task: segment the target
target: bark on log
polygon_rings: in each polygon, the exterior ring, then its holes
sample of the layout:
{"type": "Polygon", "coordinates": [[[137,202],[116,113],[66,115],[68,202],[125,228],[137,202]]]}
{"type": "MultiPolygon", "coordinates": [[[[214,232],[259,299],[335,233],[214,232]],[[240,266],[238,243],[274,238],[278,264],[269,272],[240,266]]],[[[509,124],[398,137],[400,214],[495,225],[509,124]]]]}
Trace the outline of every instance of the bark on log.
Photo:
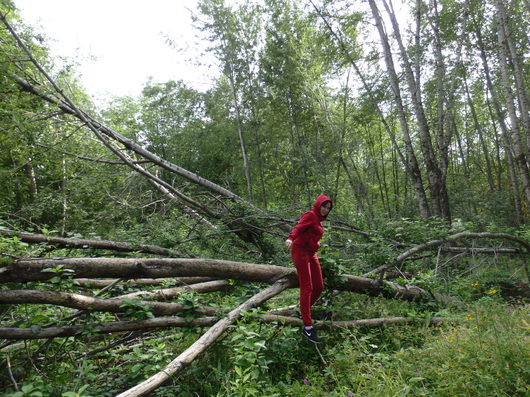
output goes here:
{"type": "Polygon", "coordinates": [[[442,252],[455,253],[459,253],[480,254],[494,255],[503,254],[523,254],[526,252],[520,248],[507,248],[499,247],[495,248],[479,247],[445,247],[441,249],[442,252]]]}
{"type": "Polygon", "coordinates": [[[201,353],[214,343],[233,322],[239,317],[242,312],[257,306],[286,289],[293,285],[292,279],[282,278],[266,289],[255,295],[244,303],[229,313],[228,316],[219,321],[187,349],[171,362],[161,371],[138,385],[118,395],[117,397],[132,397],[141,396],[151,392],[157,388],[183,368],[188,365],[201,353]]]}
{"type": "MultiPolygon", "coordinates": [[[[0,304],[48,304],[84,310],[118,313],[124,312],[127,308],[121,305],[128,303],[122,298],[103,299],[72,293],[51,291],[29,290],[0,290],[0,304]]],[[[141,300],[134,300],[138,303],[149,307],[149,310],[156,316],[167,316],[186,311],[183,305],[175,303],[156,302],[141,300]]],[[[205,307],[197,307],[196,311],[204,315],[213,315],[219,311],[218,309],[205,307]]]]}
{"type": "Polygon", "coordinates": [[[168,258],[52,258],[46,259],[34,258],[15,260],[10,264],[0,269],[0,282],[18,282],[46,280],[58,275],[54,272],[41,272],[46,269],[52,269],[56,266],[62,265],[64,269],[74,270],[74,275],[81,278],[112,277],[127,279],[146,278],[158,278],[188,276],[204,276],[222,278],[230,278],[248,281],[273,282],[283,277],[288,277],[296,279],[296,272],[294,268],[220,260],[204,259],[168,258]]]}
{"type": "MultiPolygon", "coordinates": [[[[204,327],[216,324],[217,318],[212,316],[197,318],[189,321],[184,318],[176,316],[165,316],[145,320],[127,321],[120,321],[97,324],[92,324],[95,334],[107,334],[111,333],[172,327],[188,328],[193,327],[204,327]]],[[[43,327],[33,326],[29,328],[0,328],[0,339],[17,340],[42,339],[49,339],[59,337],[73,337],[81,335],[86,330],[86,326],[43,327]]],[[[315,321],[314,326],[318,329],[345,328],[358,326],[379,327],[390,325],[408,324],[425,320],[403,317],[392,317],[388,318],[379,318],[329,322],[323,321],[315,321]]],[[[304,325],[300,319],[291,317],[268,314],[262,314],[255,318],[266,323],[277,323],[288,326],[299,326],[304,325]]],[[[190,354],[201,353],[185,351],[172,362],[176,366],[184,366],[190,364],[187,360],[191,358],[190,354]],[[182,361],[185,354],[187,358],[185,363],[176,363],[180,356],[182,361]]],[[[454,323],[458,320],[448,318],[434,317],[425,321],[425,325],[439,325],[443,323],[454,323]]],[[[204,346],[204,341],[215,342],[208,337],[201,342],[197,341],[188,350],[204,346]]],[[[228,322],[228,317],[220,321],[226,320],[223,326],[228,322]]],[[[218,328],[215,333],[222,331],[218,328]]]]}
{"type": "Polygon", "coordinates": [[[116,298],[125,299],[123,298],[132,299],[139,298],[149,300],[165,300],[183,293],[187,291],[194,291],[200,293],[213,292],[221,290],[225,290],[231,286],[227,280],[214,280],[216,281],[211,281],[180,287],[169,288],[152,291],[139,291],[122,295],[116,298]]]}
{"type": "MultiPolygon", "coordinates": [[[[462,232],[440,239],[430,241],[426,243],[417,245],[401,254],[393,261],[387,264],[383,265],[364,274],[364,277],[374,274],[380,273],[387,269],[400,263],[410,256],[420,251],[435,247],[437,247],[446,243],[468,238],[473,238],[478,239],[482,238],[505,239],[516,242],[524,247],[527,254],[530,254],[530,243],[519,237],[504,233],[484,233],[462,232]]],[[[528,275],[528,264],[526,270],[528,275]]]]}
{"type": "MultiPolygon", "coordinates": [[[[65,269],[74,270],[75,276],[84,277],[117,277],[127,279],[146,277],[153,278],[187,276],[205,276],[271,283],[278,279],[286,277],[297,283],[296,269],[278,266],[246,263],[221,260],[201,259],[158,258],[50,258],[48,259],[25,259],[17,260],[3,268],[0,268],[0,282],[20,282],[46,280],[58,274],[42,271],[60,265],[65,269]]],[[[407,300],[436,299],[447,303],[455,300],[440,294],[430,292],[415,286],[404,286],[388,281],[350,275],[343,275],[339,283],[333,286],[335,289],[361,293],[375,296],[380,295],[392,298],[398,298],[407,300]]]]}
{"type": "Polygon", "coordinates": [[[177,251],[153,245],[141,244],[135,244],[106,240],[67,238],[54,237],[38,234],[23,232],[18,232],[7,229],[0,228],[0,235],[11,237],[18,237],[21,241],[29,243],[45,243],[67,248],[78,248],[82,249],[91,248],[109,250],[121,252],[139,252],[172,257],[181,257],[183,255],[177,251]]]}
{"type": "MultiPolygon", "coordinates": [[[[389,317],[387,318],[380,318],[364,319],[341,321],[314,321],[314,328],[319,329],[344,328],[353,327],[358,327],[362,326],[374,328],[390,325],[410,324],[415,322],[422,321],[427,325],[439,325],[443,323],[452,323],[457,321],[455,319],[451,319],[439,317],[433,317],[427,320],[425,319],[418,319],[403,317],[389,317]]],[[[258,315],[259,320],[268,323],[277,322],[283,325],[296,326],[303,326],[302,320],[297,318],[271,314],[258,315]]]]}
{"type": "MultiPolygon", "coordinates": [[[[183,285],[183,286],[201,283],[211,281],[215,281],[215,279],[208,277],[177,277],[173,278],[149,279],[136,279],[126,280],[122,283],[126,285],[149,286],[154,286],[166,283],[173,283],[177,285],[183,285]]],[[[120,279],[99,279],[77,278],[72,280],[84,288],[102,288],[111,285],[120,279]]]]}
{"type": "MultiPolygon", "coordinates": [[[[159,317],[144,320],[111,322],[92,325],[95,333],[101,334],[108,333],[129,331],[142,330],[153,328],[174,327],[203,327],[212,325],[217,321],[217,317],[203,317],[195,319],[189,321],[181,317],[159,317]]],[[[0,328],[0,339],[45,339],[49,338],[78,336],[87,330],[87,327],[76,326],[50,327],[42,328],[38,326],[33,326],[30,328],[0,328]]]]}

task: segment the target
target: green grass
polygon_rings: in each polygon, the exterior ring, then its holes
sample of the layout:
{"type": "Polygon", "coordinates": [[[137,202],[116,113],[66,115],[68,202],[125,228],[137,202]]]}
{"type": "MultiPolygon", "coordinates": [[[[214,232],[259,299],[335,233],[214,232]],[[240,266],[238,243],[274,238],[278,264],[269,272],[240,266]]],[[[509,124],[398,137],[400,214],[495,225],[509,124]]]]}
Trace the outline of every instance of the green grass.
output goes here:
{"type": "Polygon", "coordinates": [[[528,320],[529,306],[514,308],[493,302],[483,301],[477,304],[466,315],[467,319],[462,326],[443,329],[439,335],[426,333],[420,329],[391,327],[386,329],[386,333],[423,333],[425,343],[420,347],[411,346],[392,352],[385,351],[385,346],[377,345],[375,335],[365,334],[359,332],[343,333],[345,339],[333,347],[323,346],[324,357],[328,360],[327,365],[309,366],[304,377],[284,389],[280,395],[305,396],[467,396],[530,396],[530,336],[528,320]],[[302,380],[307,379],[306,385],[302,380]]]}

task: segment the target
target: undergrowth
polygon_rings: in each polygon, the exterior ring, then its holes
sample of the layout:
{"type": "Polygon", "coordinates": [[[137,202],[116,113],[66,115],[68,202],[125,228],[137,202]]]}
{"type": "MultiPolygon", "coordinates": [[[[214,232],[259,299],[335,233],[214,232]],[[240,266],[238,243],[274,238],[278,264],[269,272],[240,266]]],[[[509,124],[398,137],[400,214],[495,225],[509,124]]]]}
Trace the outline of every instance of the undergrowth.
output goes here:
{"type": "MultiPolygon", "coordinates": [[[[365,327],[333,328],[320,331],[319,335],[323,341],[318,350],[301,336],[299,328],[260,322],[257,315],[270,309],[297,304],[299,290],[291,289],[272,299],[261,308],[244,314],[213,346],[164,386],[153,392],[152,396],[220,396],[482,396],[530,396],[530,336],[528,299],[517,295],[514,286],[525,285],[520,261],[507,259],[502,267],[495,263],[474,263],[467,259],[453,259],[442,262],[428,257],[422,264],[410,264],[413,276],[404,275],[395,281],[401,284],[412,284],[458,298],[458,304],[443,306],[434,301],[410,302],[345,292],[337,294],[333,289],[334,276],[327,277],[327,290],[314,309],[314,317],[328,322],[332,321],[400,316],[415,320],[409,324],[372,328],[365,327]],[[451,320],[439,326],[427,326],[431,317],[441,317],[451,320]]],[[[88,326],[81,337],[23,341],[0,348],[0,395],[12,397],[85,397],[114,396],[153,375],[198,339],[205,329],[161,329],[123,335],[98,335],[88,326]],[[111,348],[104,348],[128,335],[131,340],[124,340],[111,348]]],[[[206,294],[186,293],[174,298],[173,302],[183,304],[187,311],[182,315],[190,319],[200,315],[195,308],[202,306],[235,307],[265,286],[244,282],[232,282],[232,291],[206,294]]],[[[63,319],[69,314],[68,309],[42,305],[22,305],[17,308],[4,305],[0,307],[1,320],[4,327],[40,327],[48,324],[67,325],[63,319]]],[[[336,256],[328,255],[323,247],[323,266],[325,271],[341,273],[355,265],[336,256]]],[[[75,291],[77,286],[61,268],[56,268],[57,280],[52,289],[75,291]]],[[[149,307],[140,307],[131,301],[127,305],[127,315],[132,319],[150,318],[149,307]]],[[[95,313],[79,318],[86,323],[114,321],[114,314],[95,313]]],[[[106,297],[119,295],[134,290],[134,286],[123,283],[116,286],[106,297]]],[[[30,289],[43,287],[36,282],[21,285],[30,289]]],[[[25,246],[17,241],[10,249],[25,250],[25,246]]]]}

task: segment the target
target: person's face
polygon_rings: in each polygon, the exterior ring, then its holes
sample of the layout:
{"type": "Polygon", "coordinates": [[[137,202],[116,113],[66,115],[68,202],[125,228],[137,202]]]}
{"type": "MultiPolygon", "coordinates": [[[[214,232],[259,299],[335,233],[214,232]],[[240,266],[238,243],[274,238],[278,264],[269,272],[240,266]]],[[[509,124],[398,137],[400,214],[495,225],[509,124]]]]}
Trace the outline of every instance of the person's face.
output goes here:
{"type": "Polygon", "coordinates": [[[325,202],[320,208],[320,212],[321,216],[326,217],[330,211],[332,206],[331,202],[325,202]]]}

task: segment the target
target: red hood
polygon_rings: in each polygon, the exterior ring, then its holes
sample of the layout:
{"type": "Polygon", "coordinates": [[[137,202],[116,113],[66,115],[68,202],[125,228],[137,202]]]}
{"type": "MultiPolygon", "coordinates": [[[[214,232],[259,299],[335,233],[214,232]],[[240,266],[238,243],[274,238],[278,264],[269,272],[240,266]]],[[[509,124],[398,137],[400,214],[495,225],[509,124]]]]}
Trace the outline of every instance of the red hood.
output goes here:
{"type": "Polygon", "coordinates": [[[323,217],[320,213],[320,208],[325,202],[329,202],[332,203],[331,199],[326,196],[327,195],[321,194],[317,197],[317,198],[313,207],[312,212],[316,214],[319,218],[321,220],[326,219],[326,217],[323,217]]]}

